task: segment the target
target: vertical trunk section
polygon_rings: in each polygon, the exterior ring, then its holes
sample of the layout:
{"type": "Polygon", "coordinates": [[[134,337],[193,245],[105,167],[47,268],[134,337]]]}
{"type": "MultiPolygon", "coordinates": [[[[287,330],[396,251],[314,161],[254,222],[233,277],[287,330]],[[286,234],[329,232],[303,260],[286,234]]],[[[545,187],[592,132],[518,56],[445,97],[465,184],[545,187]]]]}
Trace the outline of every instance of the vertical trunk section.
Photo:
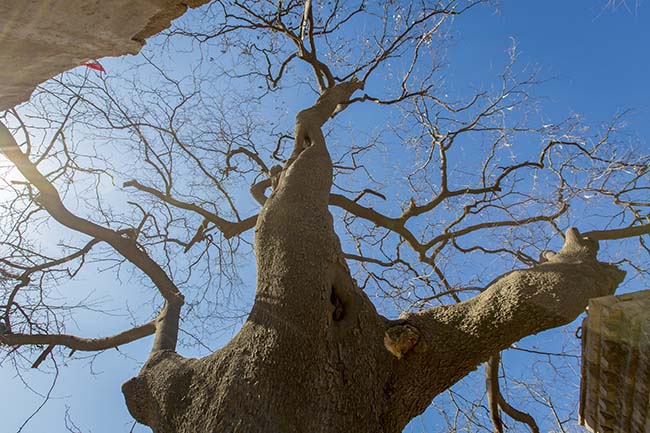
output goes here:
{"type": "Polygon", "coordinates": [[[130,411],[137,420],[152,427],[156,433],[179,432],[244,432],[249,433],[382,431],[381,407],[391,356],[383,347],[384,319],[377,314],[372,304],[350,276],[328,209],[329,194],[332,180],[332,163],[320,128],[327,119],[344,104],[360,85],[353,81],[328,89],[312,108],[299,112],[296,121],[296,143],[294,152],[258,219],[255,236],[255,249],[257,261],[257,291],[254,305],[247,321],[236,337],[218,352],[199,360],[186,360],[172,352],[155,352],[139,376],[124,384],[123,388],[130,411]]]}

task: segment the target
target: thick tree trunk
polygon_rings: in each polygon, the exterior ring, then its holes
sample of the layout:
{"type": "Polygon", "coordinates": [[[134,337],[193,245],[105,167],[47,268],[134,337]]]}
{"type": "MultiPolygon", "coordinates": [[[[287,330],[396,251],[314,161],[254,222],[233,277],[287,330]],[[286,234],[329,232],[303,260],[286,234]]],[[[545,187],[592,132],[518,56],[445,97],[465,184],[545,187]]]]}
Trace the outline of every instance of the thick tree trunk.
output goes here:
{"type": "Polygon", "coordinates": [[[131,415],[158,433],[236,432],[249,433],[336,433],[348,431],[398,433],[415,416],[422,412],[433,398],[486,360],[496,350],[502,349],[523,336],[571,321],[582,311],[589,297],[612,292],[623,276],[614,266],[598,263],[592,258],[569,263],[550,263],[534,269],[506,275],[473,300],[452,307],[440,308],[392,322],[379,315],[366,295],[355,284],[344,261],[328,208],[333,169],[320,127],[343,105],[360,85],[353,80],[328,89],[314,106],[297,114],[296,149],[258,219],[255,237],[258,270],[256,300],[247,322],[233,340],[217,352],[202,359],[185,359],[171,351],[155,351],[139,375],[122,386],[131,415]]]}

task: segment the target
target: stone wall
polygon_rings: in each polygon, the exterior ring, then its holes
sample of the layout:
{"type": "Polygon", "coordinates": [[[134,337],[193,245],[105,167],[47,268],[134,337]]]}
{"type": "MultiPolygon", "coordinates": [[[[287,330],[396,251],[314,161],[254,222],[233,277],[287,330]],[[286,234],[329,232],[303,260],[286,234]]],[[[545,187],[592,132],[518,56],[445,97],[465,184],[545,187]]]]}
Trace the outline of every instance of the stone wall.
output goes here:
{"type": "Polygon", "coordinates": [[[583,339],[581,390],[579,416],[581,424],[586,426],[593,433],[650,433],[650,289],[637,292],[591,299],[589,303],[588,314],[582,325],[583,339]]]}

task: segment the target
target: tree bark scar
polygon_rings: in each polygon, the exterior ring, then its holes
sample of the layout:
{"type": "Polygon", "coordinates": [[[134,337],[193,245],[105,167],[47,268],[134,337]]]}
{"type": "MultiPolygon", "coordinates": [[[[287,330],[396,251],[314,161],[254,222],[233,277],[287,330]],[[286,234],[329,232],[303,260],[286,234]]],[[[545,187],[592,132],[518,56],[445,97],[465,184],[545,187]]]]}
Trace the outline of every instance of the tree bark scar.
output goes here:
{"type": "Polygon", "coordinates": [[[398,359],[402,358],[416,346],[420,340],[420,331],[415,327],[407,323],[404,324],[396,325],[390,327],[385,331],[384,340],[384,344],[387,350],[398,359]]]}
{"type": "Polygon", "coordinates": [[[343,304],[341,300],[337,294],[335,287],[332,287],[330,297],[330,301],[334,308],[332,315],[333,321],[337,322],[343,319],[345,313],[345,309],[343,304]]]}

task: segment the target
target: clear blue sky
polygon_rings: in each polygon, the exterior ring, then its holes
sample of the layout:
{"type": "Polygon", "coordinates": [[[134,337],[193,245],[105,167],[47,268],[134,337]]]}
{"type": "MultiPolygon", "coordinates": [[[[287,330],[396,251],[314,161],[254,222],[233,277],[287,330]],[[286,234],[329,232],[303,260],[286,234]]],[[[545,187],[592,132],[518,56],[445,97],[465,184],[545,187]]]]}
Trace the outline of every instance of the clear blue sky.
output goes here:
{"type": "MultiPolygon", "coordinates": [[[[549,115],[561,117],[571,113],[580,113],[589,121],[606,121],[619,111],[630,108],[637,110],[628,117],[630,132],[635,132],[644,139],[650,136],[649,116],[650,112],[650,55],[650,4],[629,2],[632,11],[623,7],[602,10],[607,1],[591,0],[556,0],[536,1],[506,0],[501,3],[498,13],[488,8],[477,9],[459,21],[454,42],[456,46],[449,51],[450,75],[455,87],[476,86],[499,71],[508,48],[514,38],[520,52],[520,63],[541,66],[544,77],[553,78],[540,89],[549,115]]],[[[93,358],[62,360],[58,367],[60,375],[50,400],[22,431],[27,432],[65,432],[64,414],[68,406],[73,420],[83,432],[108,433],[129,431],[132,422],[125,408],[120,389],[122,383],[137,373],[138,363],[146,359],[150,341],[146,340],[93,358]]],[[[3,431],[15,433],[43,399],[25,388],[23,380],[41,394],[47,393],[53,376],[37,371],[26,371],[22,378],[16,377],[12,365],[3,365],[0,372],[3,394],[0,416],[3,431]]],[[[109,327],[120,327],[113,319],[102,316],[99,320],[89,318],[91,325],[78,332],[85,334],[102,333],[109,327]]],[[[128,282],[121,287],[103,279],[91,285],[99,292],[105,291],[116,298],[129,289],[128,282]]],[[[119,74],[120,60],[102,60],[110,74],[119,74]]],[[[78,288],[88,287],[90,279],[76,284],[78,288]]],[[[421,431],[418,424],[413,424],[412,431],[421,431]]],[[[140,426],[134,431],[148,431],[140,426]]]]}

